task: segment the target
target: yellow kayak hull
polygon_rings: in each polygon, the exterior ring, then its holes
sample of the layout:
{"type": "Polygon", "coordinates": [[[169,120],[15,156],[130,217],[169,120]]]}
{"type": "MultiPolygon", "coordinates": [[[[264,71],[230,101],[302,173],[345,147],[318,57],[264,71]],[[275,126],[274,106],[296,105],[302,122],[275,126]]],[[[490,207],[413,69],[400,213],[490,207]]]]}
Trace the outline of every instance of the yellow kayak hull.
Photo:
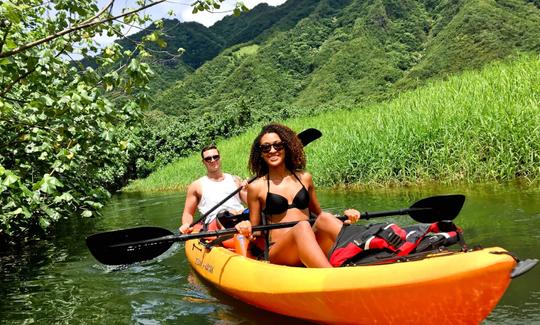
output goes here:
{"type": "Polygon", "coordinates": [[[510,274],[517,262],[507,254],[493,254],[493,252],[506,252],[503,248],[493,247],[466,253],[440,254],[422,260],[382,265],[318,269],[275,265],[241,256],[222,247],[215,247],[209,250],[197,240],[190,240],[185,245],[186,255],[191,265],[198,274],[224,292],[244,302],[263,309],[288,316],[305,319],[319,323],[344,324],[479,324],[495,307],[510,283],[510,274]]]}

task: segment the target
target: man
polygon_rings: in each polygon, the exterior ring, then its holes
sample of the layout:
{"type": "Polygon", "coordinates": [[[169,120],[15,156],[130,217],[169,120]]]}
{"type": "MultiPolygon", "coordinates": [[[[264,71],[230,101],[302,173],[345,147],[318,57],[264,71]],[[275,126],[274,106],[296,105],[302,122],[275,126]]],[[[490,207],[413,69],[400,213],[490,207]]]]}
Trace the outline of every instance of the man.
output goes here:
{"type": "Polygon", "coordinates": [[[189,225],[193,222],[196,209],[203,215],[221,201],[240,187],[244,186],[240,193],[232,197],[209,214],[203,222],[210,224],[215,218],[218,212],[225,209],[233,213],[240,213],[244,208],[242,202],[247,202],[247,196],[246,181],[242,182],[238,177],[222,172],[221,167],[221,163],[219,151],[215,145],[209,145],[201,150],[202,161],[207,171],[206,175],[192,182],[188,188],[182,218],[182,224],[179,229],[180,233],[184,234],[191,233],[194,229],[189,225]]]}

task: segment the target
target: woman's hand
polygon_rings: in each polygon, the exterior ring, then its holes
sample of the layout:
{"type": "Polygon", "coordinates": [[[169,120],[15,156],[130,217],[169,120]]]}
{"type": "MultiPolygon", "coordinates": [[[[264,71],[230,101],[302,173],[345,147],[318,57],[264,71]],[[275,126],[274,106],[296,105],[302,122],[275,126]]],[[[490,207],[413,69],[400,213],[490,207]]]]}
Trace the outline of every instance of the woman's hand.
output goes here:
{"type": "Polygon", "coordinates": [[[252,226],[250,221],[248,220],[244,220],[246,221],[242,221],[235,225],[235,227],[238,232],[239,233],[245,236],[246,238],[251,239],[252,237],[252,226]]]}
{"type": "Polygon", "coordinates": [[[345,221],[343,222],[349,224],[356,223],[361,217],[361,215],[359,211],[355,209],[348,209],[344,211],[344,215],[349,219],[345,221]]]}
{"type": "Polygon", "coordinates": [[[193,227],[190,227],[190,224],[182,224],[180,228],[179,227],[179,232],[182,234],[189,234],[193,231],[193,227]]]}

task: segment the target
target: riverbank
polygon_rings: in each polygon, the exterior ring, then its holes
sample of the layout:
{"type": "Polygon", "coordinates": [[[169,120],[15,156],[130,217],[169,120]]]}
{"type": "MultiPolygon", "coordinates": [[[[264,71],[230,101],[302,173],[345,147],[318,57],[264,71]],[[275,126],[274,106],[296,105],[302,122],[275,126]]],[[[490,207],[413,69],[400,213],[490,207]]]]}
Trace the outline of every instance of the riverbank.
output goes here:
{"type": "MultiPolygon", "coordinates": [[[[535,187],[540,180],[540,57],[536,56],[521,56],[512,62],[491,64],[481,71],[470,71],[400,95],[389,102],[286,121],[281,121],[297,131],[313,126],[322,131],[323,137],[306,147],[308,169],[313,174],[318,186],[329,187],[372,187],[414,185],[434,183],[497,183],[518,182],[527,187],[535,187]]],[[[192,180],[204,174],[204,168],[200,162],[200,156],[196,153],[192,156],[177,161],[155,172],[145,179],[133,182],[123,191],[163,191],[184,189],[192,180]]],[[[262,124],[255,126],[243,135],[218,143],[223,159],[223,170],[248,178],[247,162],[251,144],[262,124]]]]}

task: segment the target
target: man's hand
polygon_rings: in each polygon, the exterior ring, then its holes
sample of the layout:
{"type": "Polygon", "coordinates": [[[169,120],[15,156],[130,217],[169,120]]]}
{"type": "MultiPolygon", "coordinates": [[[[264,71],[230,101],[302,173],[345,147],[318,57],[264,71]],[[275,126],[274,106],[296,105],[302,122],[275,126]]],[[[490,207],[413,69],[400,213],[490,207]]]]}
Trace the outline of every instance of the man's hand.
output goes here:
{"type": "Polygon", "coordinates": [[[179,227],[179,232],[182,234],[189,234],[193,232],[193,227],[189,227],[191,226],[188,224],[182,224],[180,228],[179,227]]]}

